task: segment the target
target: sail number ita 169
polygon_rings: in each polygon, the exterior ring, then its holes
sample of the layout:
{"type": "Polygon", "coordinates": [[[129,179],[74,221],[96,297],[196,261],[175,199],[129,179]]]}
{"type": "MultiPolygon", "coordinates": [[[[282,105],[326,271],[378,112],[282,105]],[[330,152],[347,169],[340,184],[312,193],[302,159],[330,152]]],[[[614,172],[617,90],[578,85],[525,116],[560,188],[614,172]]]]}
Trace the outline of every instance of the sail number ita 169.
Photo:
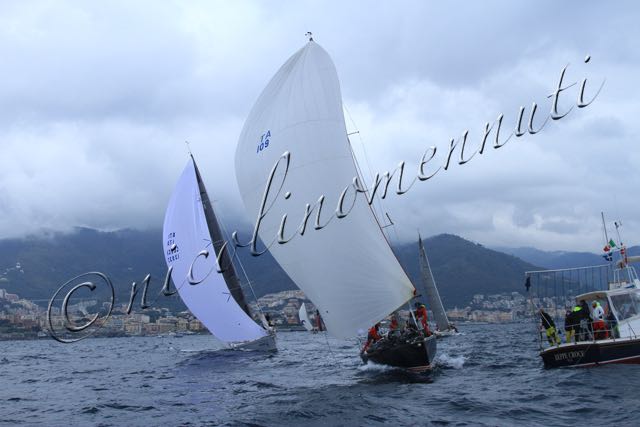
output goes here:
{"type": "Polygon", "coordinates": [[[267,148],[268,148],[270,140],[271,134],[269,129],[266,133],[262,134],[259,142],[257,146],[256,153],[258,153],[267,148]]]}

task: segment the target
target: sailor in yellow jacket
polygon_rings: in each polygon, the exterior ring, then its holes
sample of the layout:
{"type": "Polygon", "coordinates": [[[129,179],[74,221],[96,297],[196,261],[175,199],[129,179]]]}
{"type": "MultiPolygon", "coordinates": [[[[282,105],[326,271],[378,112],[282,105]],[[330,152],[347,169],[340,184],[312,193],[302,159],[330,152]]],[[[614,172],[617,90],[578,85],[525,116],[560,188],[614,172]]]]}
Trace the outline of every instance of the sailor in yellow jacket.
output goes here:
{"type": "Polygon", "coordinates": [[[541,319],[542,327],[545,329],[547,338],[551,345],[560,345],[561,340],[557,333],[554,322],[550,315],[541,308],[540,307],[539,312],[541,319]]]}

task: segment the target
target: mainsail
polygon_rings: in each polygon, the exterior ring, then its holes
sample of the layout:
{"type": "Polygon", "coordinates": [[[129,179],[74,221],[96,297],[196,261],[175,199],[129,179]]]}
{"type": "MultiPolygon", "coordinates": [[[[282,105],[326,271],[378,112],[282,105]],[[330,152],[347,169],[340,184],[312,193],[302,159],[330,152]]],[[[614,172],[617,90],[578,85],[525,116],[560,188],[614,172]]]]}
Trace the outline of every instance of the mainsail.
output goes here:
{"type": "Polygon", "coordinates": [[[215,215],[194,160],[191,158],[185,168],[172,195],[166,211],[163,230],[165,257],[168,267],[173,267],[172,277],[180,296],[193,315],[197,317],[212,334],[222,341],[229,343],[255,340],[268,335],[267,331],[255,322],[251,317],[232,265],[227,258],[221,257],[221,263],[227,270],[224,276],[217,272],[217,252],[223,240],[215,215]],[[190,273],[193,282],[200,282],[192,285],[188,279],[190,273]],[[204,250],[209,253],[206,257],[200,253],[204,250]]]}
{"type": "Polygon", "coordinates": [[[307,331],[311,331],[313,329],[313,325],[312,325],[308,315],[305,303],[302,303],[299,309],[299,317],[300,321],[307,331]]]}
{"type": "Polygon", "coordinates": [[[426,293],[428,304],[432,311],[438,328],[441,332],[449,329],[450,325],[437,288],[435,282],[433,275],[423,244],[421,237],[419,237],[419,254],[422,280],[426,293]]]}
{"type": "Polygon", "coordinates": [[[284,64],[271,80],[258,99],[245,122],[236,151],[236,175],[243,202],[250,216],[257,217],[271,170],[283,153],[290,152],[290,165],[283,184],[283,168],[279,169],[273,181],[282,184],[280,193],[278,183],[268,195],[266,203],[268,210],[259,226],[259,236],[284,270],[318,308],[330,333],[339,337],[349,337],[366,330],[412,298],[414,287],[392,251],[363,193],[356,194],[353,188],[347,190],[344,206],[347,217],[337,218],[334,212],[341,194],[358,175],[347,138],[339,82],[335,68],[328,54],[316,42],[310,41],[284,64]],[[285,244],[274,243],[284,213],[288,215],[284,235],[285,239],[294,235],[302,222],[307,203],[315,209],[309,219],[304,235],[298,235],[285,244]],[[321,196],[325,197],[319,224],[327,226],[315,231],[314,225],[319,206],[316,202],[321,196]]]}

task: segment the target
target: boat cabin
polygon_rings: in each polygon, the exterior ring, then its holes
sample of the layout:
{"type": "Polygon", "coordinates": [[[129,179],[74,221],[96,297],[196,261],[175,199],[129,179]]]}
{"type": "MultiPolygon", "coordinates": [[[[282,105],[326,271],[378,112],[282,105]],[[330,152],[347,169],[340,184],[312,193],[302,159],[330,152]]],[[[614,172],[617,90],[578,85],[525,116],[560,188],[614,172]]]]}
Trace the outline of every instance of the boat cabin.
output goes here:
{"type": "Polygon", "coordinates": [[[604,315],[608,325],[612,329],[608,331],[609,337],[618,338],[636,337],[640,330],[640,289],[636,288],[634,284],[629,287],[617,287],[612,290],[586,293],[576,297],[576,304],[586,301],[593,318],[593,302],[597,302],[604,310],[604,315]],[[613,327],[614,323],[618,327],[613,327]]]}

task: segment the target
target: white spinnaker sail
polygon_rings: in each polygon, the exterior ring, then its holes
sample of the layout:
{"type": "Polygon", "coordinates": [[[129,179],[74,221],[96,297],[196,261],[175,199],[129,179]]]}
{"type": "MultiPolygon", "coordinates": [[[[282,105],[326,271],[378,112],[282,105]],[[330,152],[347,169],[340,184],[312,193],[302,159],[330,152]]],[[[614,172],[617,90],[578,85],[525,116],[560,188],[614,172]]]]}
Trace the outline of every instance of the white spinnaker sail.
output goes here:
{"type": "Polygon", "coordinates": [[[299,309],[299,317],[300,321],[307,331],[311,331],[313,328],[313,326],[308,316],[307,310],[305,304],[306,303],[302,303],[299,309]]]}
{"type": "Polygon", "coordinates": [[[444,331],[449,329],[449,322],[438,291],[435,281],[421,237],[419,237],[419,254],[422,280],[426,291],[426,297],[434,317],[439,330],[444,331]]]}
{"type": "MultiPolygon", "coordinates": [[[[363,332],[408,301],[413,295],[414,287],[394,255],[362,193],[358,194],[348,216],[338,219],[334,213],[341,193],[357,175],[353,157],[348,143],[339,84],[335,68],[328,54],[314,42],[309,42],[284,64],[263,91],[246,120],[236,151],[236,176],[243,201],[249,215],[256,219],[271,169],[285,151],[290,152],[290,166],[281,192],[273,199],[283,175],[277,175],[266,206],[271,206],[260,225],[259,236],[268,246],[277,234],[283,213],[289,214],[284,237],[289,238],[299,226],[307,203],[314,205],[320,196],[326,196],[320,224],[335,216],[324,229],[313,230],[317,206],[310,219],[306,232],[285,244],[274,243],[269,250],[279,264],[319,309],[329,332],[334,336],[347,337],[363,332]]],[[[352,188],[345,199],[344,210],[348,211],[354,199],[352,188]]]]}
{"type": "Polygon", "coordinates": [[[167,208],[163,227],[165,259],[169,267],[173,267],[172,277],[180,296],[193,315],[197,317],[212,334],[222,341],[227,342],[252,341],[267,335],[266,330],[256,323],[244,312],[231,295],[222,275],[217,272],[216,254],[214,250],[204,211],[196,175],[194,161],[190,159],[181,176],[172,195],[167,208]],[[192,262],[193,266],[192,276],[195,281],[204,280],[196,285],[191,285],[187,279],[192,262]],[[197,256],[201,251],[206,249],[209,253],[209,257],[197,256]]]}

